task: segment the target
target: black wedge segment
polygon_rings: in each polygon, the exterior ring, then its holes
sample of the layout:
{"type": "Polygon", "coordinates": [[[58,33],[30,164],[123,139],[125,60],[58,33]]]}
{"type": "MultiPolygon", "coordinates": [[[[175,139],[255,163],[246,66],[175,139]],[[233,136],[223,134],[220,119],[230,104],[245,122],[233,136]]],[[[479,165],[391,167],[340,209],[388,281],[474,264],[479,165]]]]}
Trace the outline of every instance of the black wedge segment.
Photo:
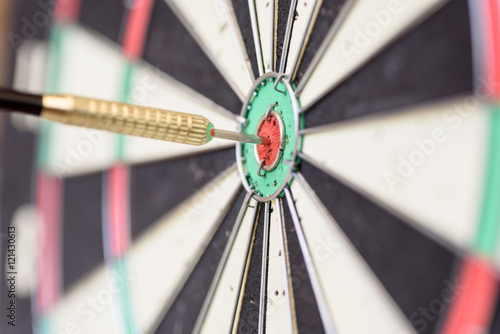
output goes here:
{"type": "Polygon", "coordinates": [[[493,310],[491,328],[489,332],[490,333],[500,333],[500,293],[498,293],[496,297],[496,308],[493,310]]]}
{"type": "MultiPolygon", "coordinates": [[[[8,55],[6,59],[15,59],[17,49],[24,43],[29,41],[44,40],[48,39],[48,33],[54,13],[55,4],[53,0],[42,0],[38,1],[26,0],[17,0],[11,2],[14,12],[9,29],[11,29],[4,37],[8,42],[9,47],[2,51],[8,55]],[[42,26],[38,26],[34,24],[35,20],[40,20],[44,18],[48,18],[48,23],[42,26]]],[[[8,82],[12,83],[14,74],[14,66],[5,66],[4,72],[5,78],[8,78],[8,82]]]]}
{"type": "Polygon", "coordinates": [[[340,227],[400,308],[419,333],[434,333],[434,329],[439,320],[440,315],[445,314],[445,309],[438,315],[432,314],[428,315],[429,319],[423,327],[420,321],[433,301],[440,298],[442,291],[455,282],[452,272],[456,257],[452,252],[425,236],[403,221],[384,209],[304,161],[301,167],[301,172],[340,227]]]}
{"type": "Polygon", "coordinates": [[[230,234],[235,224],[236,219],[245,197],[246,192],[242,190],[233,203],[230,203],[228,212],[214,236],[172,305],[163,319],[157,330],[157,333],[192,333],[195,324],[199,313],[206,297],[230,234]]]}
{"type": "Polygon", "coordinates": [[[295,304],[297,325],[299,333],[303,333],[318,334],[325,333],[323,326],[316,299],[311,284],[307,269],[298,239],[290,212],[288,201],[283,200],[283,212],[286,235],[288,246],[288,253],[290,265],[290,271],[292,282],[294,302],[295,304]]]}
{"type": "Polygon", "coordinates": [[[310,65],[333,24],[346,0],[324,0],[321,5],[317,19],[315,23],[298,69],[294,83],[298,84],[310,65]]]}
{"type": "Polygon", "coordinates": [[[82,24],[87,26],[101,34],[117,44],[121,44],[121,39],[124,21],[127,11],[125,4],[127,3],[131,3],[131,1],[121,0],[86,0],[81,2],[80,15],[79,19],[82,24]]]}
{"type": "Polygon", "coordinates": [[[101,173],[71,178],[64,181],[64,210],[62,224],[62,257],[63,279],[63,290],[67,292],[80,279],[104,261],[102,226],[102,204],[101,196],[103,187],[102,182],[103,177],[101,173]]]}
{"type": "MultiPolygon", "coordinates": [[[[34,180],[32,177],[32,171],[34,152],[34,134],[29,132],[21,132],[16,129],[11,122],[10,118],[0,115],[0,137],[0,150],[2,167],[0,179],[1,183],[0,206],[0,233],[5,237],[0,244],[0,254],[2,254],[0,261],[1,268],[0,297],[0,302],[2,310],[6,310],[11,300],[8,296],[8,289],[5,278],[6,274],[7,244],[8,228],[12,225],[15,212],[25,205],[32,204],[32,184],[34,180]]],[[[16,297],[16,327],[8,325],[9,318],[3,316],[0,322],[0,332],[17,334],[30,333],[32,328],[31,307],[30,296],[23,296],[17,292],[16,297]]],[[[18,243],[17,248],[22,247],[19,243],[19,239],[16,239],[18,243]]],[[[36,228],[36,222],[33,222],[32,228],[36,228]]],[[[17,230],[18,234],[23,232],[17,230]]]]}
{"type": "Polygon", "coordinates": [[[241,109],[242,103],[229,86],[213,64],[169,7],[164,0],[156,0],[153,9],[144,50],[144,59],[152,65],[195,90],[234,113],[239,114],[241,109]]]}
{"type": "Polygon", "coordinates": [[[262,261],[263,239],[265,213],[265,205],[261,203],[259,210],[256,229],[254,236],[250,257],[250,262],[248,267],[247,278],[244,287],[244,292],[241,309],[240,317],[238,321],[238,333],[256,333],[258,332],[260,296],[261,288],[262,261]]]}
{"type": "Polygon", "coordinates": [[[218,151],[179,159],[136,166],[132,168],[132,200],[131,204],[134,209],[132,213],[132,238],[134,239],[149,226],[178,205],[222,172],[231,166],[235,158],[234,148],[218,151]]]}
{"type": "Polygon", "coordinates": [[[307,128],[335,122],[347,120],[380,112],[390,111],[459,94],[472,94],[473,73],[469,16],[467,0],[456,0],[450,2],[416,28],[401,37],[336,88],[309,110],[305,118],[307,128]]]}
{"type": "Polygon", "coordinates": [[[278,6],[277,11],[277,18],[276,23],[277,21],[276,32],[276,40],[275,47],[276,45],[275,56],[275,71],[278,72],[280,67],[281,58],[283,49],[286,30],[291,3],[290,4],[291,0],[278,0],[277,2],[278,6]]]}
{"type": "MultiPolygon", "coordinates": [[[[35,181],[32,174],[34,162],[35,142],[35,136],[33,132],[20,130],[12,123],[11,118],[0,114],[0,158],[1,168],[0,183],[1,187],[0,202],[0,233],[3,238],[0,242],[0,274],[2,278],[0,284],[0,306],[2,310],[2,318],[0,322],[0,333],[24,334],[32,332],[33,325],[32,320],[32,302],[29,295],[25,296],[19,293],[19,284],[15,299],[16,305],[16,318],[15,327],[8,324],[10,319],[6,317],[8,307],[10,303],[6,278],[7,241],[8,229],[13,223],[14,216],[23,206],[33,204],[32,186],[35,181]]],[[[33,25],[33,19],[35,15],[46,15],[52,18],[53,5],[51,0],[42,0],[43,7],[37,1],[27,0],[17,0],[11,2],[14,13],[12,12],[10,29],[5,37],[8,47],[4,50],[13,63],[15,60],[16,52],[21,44],[31,40],[46,40],[50,24],[40,27],[33,25]]],[[[4,77],[7,83],[12,85],[14,74],[14,67],[12,62],[11,66],[5,66],[4,77]]],[[[17,250],[21,246],[17,237],[17,250]]],[[[17,232],[22,233],[18,227],[17,232]]]]}
{"type": "Polygon", "coordinates": [[[259,73],[254,39],[249,9],[249,0],[232,0],[232,4],[235,12],[236,17],[246,50],[247,53],[250,60],[255,78],[259,78],[259,73]]]}

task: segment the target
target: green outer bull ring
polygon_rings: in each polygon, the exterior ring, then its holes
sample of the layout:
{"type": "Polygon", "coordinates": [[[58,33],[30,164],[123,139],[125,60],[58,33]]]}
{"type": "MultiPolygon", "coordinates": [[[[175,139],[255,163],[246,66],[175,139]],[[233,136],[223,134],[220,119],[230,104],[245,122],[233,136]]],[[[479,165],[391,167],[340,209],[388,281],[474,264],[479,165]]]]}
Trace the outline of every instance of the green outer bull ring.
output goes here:
{"type": "Polygon", "coordinates": [[[256,134],[258,124],[266,112],[269,105],[276,101],[281,102],[275,109],[280,115],[283,120],[285,131],[285,137],[284,150],[281,158],[276,167],[269,171],[262,170],[264,177],[258,176],[258,163],[255,157],[253,144],[241,143],[236,144],[236,158],[238,169],[243,185],[247,192],[253,193],[252,197],[259,202],[266,202],[271,201],[282,195],[285,187],[291,183],[297,160],[298,154],[302,144],[302,136],[298,134],[303,122],[303,118],[300,114],[300,106],[292,86],[283,76],[274,72],[269,72],[258,78],[252,87],[242,108],[241,116],[246,119],[246,123],[240,123],[238,131],[249,134],[256,134]]]}

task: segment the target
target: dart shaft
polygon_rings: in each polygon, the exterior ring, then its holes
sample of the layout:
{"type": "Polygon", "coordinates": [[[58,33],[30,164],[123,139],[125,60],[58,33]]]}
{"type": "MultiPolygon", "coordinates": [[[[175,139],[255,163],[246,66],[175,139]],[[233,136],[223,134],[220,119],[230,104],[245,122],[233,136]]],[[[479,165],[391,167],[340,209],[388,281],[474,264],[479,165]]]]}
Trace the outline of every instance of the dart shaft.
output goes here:
{"type": "Polygon", "coordinates": [[[10,110],[15,110],[34,115],[39,115],[42,107],[42,103],[43,97],[39,95],[35,95],[31,94],[23,93],[8,89],[0,89],[0,107],[10,110]]]}

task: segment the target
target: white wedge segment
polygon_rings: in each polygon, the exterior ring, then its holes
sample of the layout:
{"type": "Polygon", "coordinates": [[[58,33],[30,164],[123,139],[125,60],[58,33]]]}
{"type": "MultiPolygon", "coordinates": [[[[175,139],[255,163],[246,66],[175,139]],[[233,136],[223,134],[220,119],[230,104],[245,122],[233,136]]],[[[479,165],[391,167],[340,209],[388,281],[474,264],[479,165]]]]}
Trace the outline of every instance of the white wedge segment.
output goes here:
{"type": "Polygon", "coordinates": [[[386,47],[392,41],[403,34],[407,30],[417,24],[449,0],[357,0],[340,28],[330,41],[326,40],[327,46],[317,65],[303,88],[300,94],[303,109],[307,109],[310,105],[319,99],[328,91],[336,86],[348,76],[386,47]]]}
{"type": "Polygon", "coordinates": [[[401,111],[380,117],[362,119],[314,129],[304,137],[303,152],[324,170],[393,212],[400,215],[420,229],[437,239],[462,250],[468,249],[474,240],[482,190],[489,117],[486,109],[471,97],[461,97],[434,104],[425,104],[406,111],[401,111]]]}
{"type": "MultiPolygon", "coordinates": [[[[47,64],[48,46],[46,43],[36,40],[26,41],[16,49],[13,87],[18,90],[29,92],[35,94],[41,94],[43,90],[47,64]]],[[[8,118],[15,129],[21,132],[26,132],[39,133],[40,121],[38,117],[26,114],[16,113],[11,113],[8,118]]]]}
{"type": "Polygon", "coordinates": [[[255,3],[255,0],[248,0],[248,6],[251,23],[252,29],[252,34],[255,50],[259,76],[262,76],[264,73],[264,68],[262,54],[262,50],[260,41],[259,28],[255,3]]]}
{"type": "Polygon", "coordinates": [[[293,79],[300,64],[302,56],[317,18],[323,0],[317,0],[313,1],[307,0],[298,0],[293,25],[288,54],[288,59],[286,64],[285,71],[289,77],[293,79]]]}
{"type": "Polygon", "coordinates": [[[241,288],[244,284],[245,270],[247,258],[255,225],[257,204],[255,200],[250,200],[248,209],[245,214],[239,231],[225,267],[201,329],[201,333],[205,333],[209,334],[216,333],[230,333],[237,308],[237,304],[241,288]]]}
{"type": "Polygon", "coordinates": [[[290,333],[290,329],[288,320],[290,316],[287,307],[287,298],[289,298],[285,290],[288,290],[286,284],[289,282],[284,280],[285,276],[283,272],[287,272],[287,268],[283,266],[283,258],[285,255],[281,252],[280,231],[280,227],[277,213],[279,212],[274,202],[271,204],[272,212],[270,222],[269,247],[267,281],[266,319],[265,328],[265,333],[290,333]]]}
{"type": "Polygon", "coordinates": [[[271,50],[271,46],[273,43],[275,34],[274,27],[271,23],[274,16],[272,14],[273,7],[272,0],[253,0],[255,4],[259,29],[261,47],[263,60],[264,72],[270,71],[271,63],[273,59],[270,55],[274,53],[274,50],[271,50]]]}
{"type": "MultiPolygon", "coordinates": [[[[136,104],[201,115],[210,120],[217,129],[232,130],[237,130],[237,122],[228,111],[195,92],[188,87],[159,71],[140,62],[134,72],[134,79],[131,90],[130,102],[136,104]]],[[[232,147],[234,143],[230,141],[215,139],[209,143],[201,146],[195,146],[137,137],[127,136],[125,142],[124,161],[132,164],[179,157],[232,147]]]]}
{"type": "Polygon", "coordinates": [[[133,311],[139,332],[152,332],[156,327],[173,301],[210,241],[241,186],[239,176],[235,167],[231,167],[183,203],[173,212],[161,219],[142,235],[132,246],[125,258],[128,263],[129,272],[126,278],[107,273],[103,264],[83,279],[64,296],[52,313],[50,319],[54,332],[64,332],[69,323],[85,333],[97,333],[104,329],[108,334],[113,332],[112,308],[110,304],[99,302],[100,295],[109,294],[113,300],[119,298],[119,288],[125,286],[124,281],[128,282],[133,311]],[[93,306],[89,304],[88,298],[97,298],[99,309],[92,311],[93,306]]]}
{"type": "Polygon", "coordinates": [[[37,40],[23,42],[16,50],[16,54],[14,72],[14,80],[13,84],[14,88],[36,94],[40,94],[43,92],[44,80],[46,73],[48,50],[48,46],[47,44],[37,40]]]}
{"type": "MultiPolygon", "coordinates": [[[[82,28],[74,26],[67,29],[63,35],[64,40],[61,44],[60,57],[63,61],[57,71],[59,78],[60,94],[72,94],[109,100],[118,100],[124,65],[124,60],[119,49],[103,38],[82,28]]],[[[49,153],[48,166],[45,166],[46,172],[65,177],[106,169],[112,164],[114,156],[115,136],[107,132],[57,124],[53,124],[49,138],[49,153]]]]}
{"type": "Polygon", "coordinates": [[[236,18],[232,4],[230,0],[217,0],[213,1],[199,0],[165,0],[179,17],[183,23],[193,36],[239,97],[243,100],[255,80],[251,66],[236,18]]]}
{"type": "Polygon", "coordinates": [[[304,181],[297,179],[291,184],[291,191],[296,202],[296,207],[301,220],[302,227],[308,247],[312,255],[312,260],[315,267],[334,323],[338,333],[343,333],[406,334],[415,333],[413,329],[368,267],[338,226],[304,181]]]}

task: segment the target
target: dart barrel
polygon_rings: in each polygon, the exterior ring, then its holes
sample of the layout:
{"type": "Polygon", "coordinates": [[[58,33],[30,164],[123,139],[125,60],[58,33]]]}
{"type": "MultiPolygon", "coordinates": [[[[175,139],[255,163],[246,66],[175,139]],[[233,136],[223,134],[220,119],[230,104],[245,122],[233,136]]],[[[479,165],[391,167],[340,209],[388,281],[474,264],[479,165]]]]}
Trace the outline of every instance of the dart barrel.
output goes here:
{"type": "Polygon", "coordinates": [[[44,95],[41,117],[54,121],[66,124],[108,131],[123,134],[193,145],[202,145],[208,143],[212,138],[210,131],[213,127],[209,120],[202,116],[133,105],[125,103],[115,102],[65,95],[44,95]]]}

